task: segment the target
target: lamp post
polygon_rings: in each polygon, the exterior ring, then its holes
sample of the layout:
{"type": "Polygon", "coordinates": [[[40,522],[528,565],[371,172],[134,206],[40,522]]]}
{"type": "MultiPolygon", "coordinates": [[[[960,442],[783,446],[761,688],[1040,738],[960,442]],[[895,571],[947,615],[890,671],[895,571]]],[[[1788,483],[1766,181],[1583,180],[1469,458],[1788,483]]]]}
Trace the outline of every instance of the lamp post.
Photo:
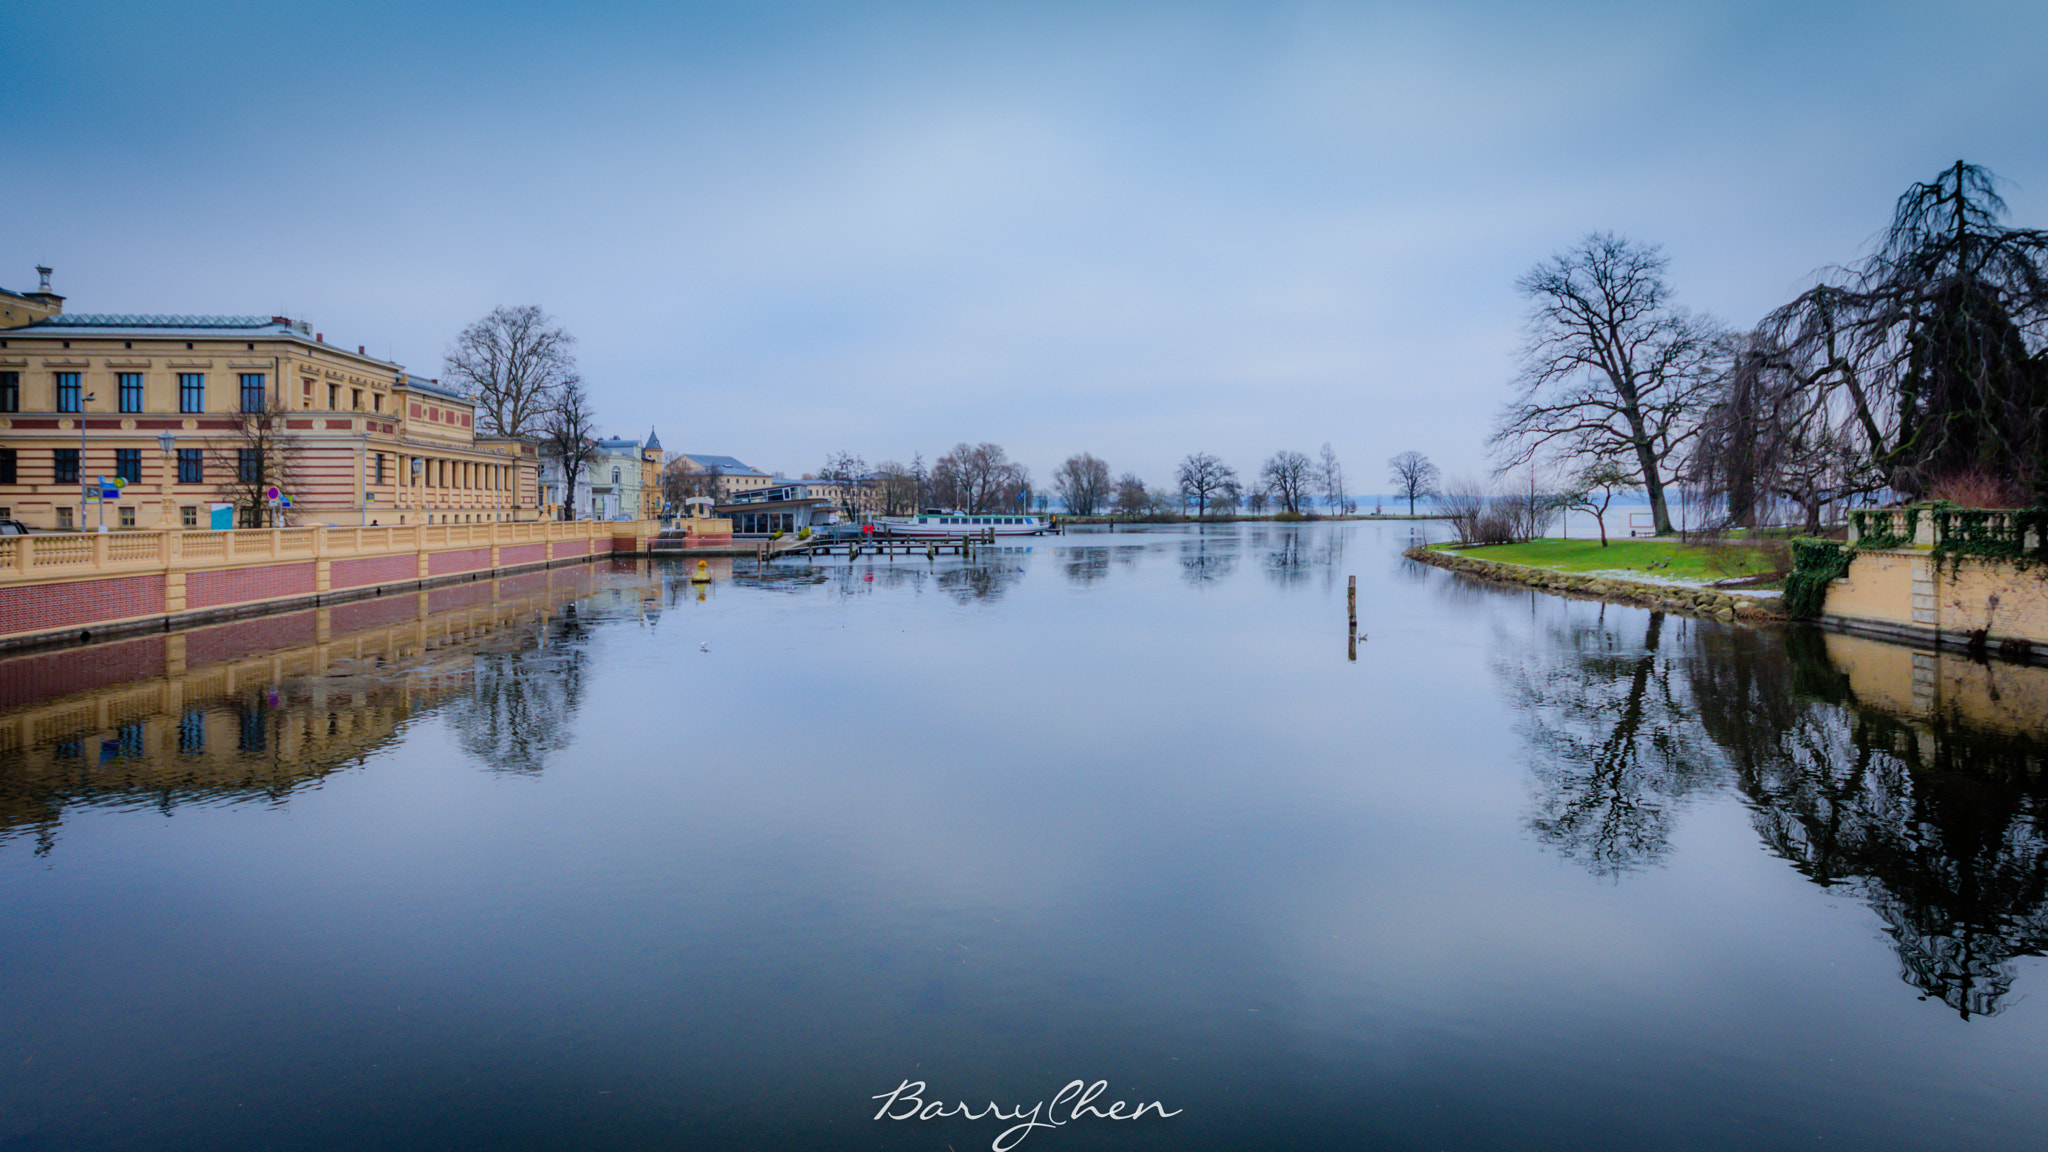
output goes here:
{"type": "Polygon", "coordinates": [[[84,393],[81,397],[77,422],[80,435],[80,444],[76,479],[80,486],[80,497],[77,530],[83,533],[87,499],[85,484],[86,429],[84,415],[86,405],[95,399],[95,393],[84,393]]]}

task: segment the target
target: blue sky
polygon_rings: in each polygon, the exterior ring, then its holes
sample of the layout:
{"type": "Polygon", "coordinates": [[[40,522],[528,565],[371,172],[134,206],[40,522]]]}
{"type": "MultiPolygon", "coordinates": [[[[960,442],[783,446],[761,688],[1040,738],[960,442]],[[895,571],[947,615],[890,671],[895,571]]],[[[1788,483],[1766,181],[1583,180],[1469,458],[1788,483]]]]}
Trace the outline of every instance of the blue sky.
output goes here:
{"type": "Polygon", "coordinates": [[[1485,469],[1484,437],[1514,373],[1524,305],[1512,287],[1521,271],[1595,229],[1664,245],[1680,302],[1744,326],[1800,290],[1817,268],[1858,258],[1903,189],[1962,157],[1999,173],[2016,223],[2048,227],[2046,8],[2032,3],[1711,4],[737,3],[101,3],[0,5],[0,63],[12,205],[0,234],[0,287],[31,289],[40,262],[74,311],[287,314],[432,377],[459,328],[501,304],[540,304],[573,333],[604,429],[799,474],[843,448],[879,462],[990,439],[1045,479],[1065,456],[1085,450],[1157,484],[1196,449],[1251,472],[1273,451],[1334,445],[1356,491],[1384,489],[1386,457],[1419,449],[1455,475],[1485,469]]]}

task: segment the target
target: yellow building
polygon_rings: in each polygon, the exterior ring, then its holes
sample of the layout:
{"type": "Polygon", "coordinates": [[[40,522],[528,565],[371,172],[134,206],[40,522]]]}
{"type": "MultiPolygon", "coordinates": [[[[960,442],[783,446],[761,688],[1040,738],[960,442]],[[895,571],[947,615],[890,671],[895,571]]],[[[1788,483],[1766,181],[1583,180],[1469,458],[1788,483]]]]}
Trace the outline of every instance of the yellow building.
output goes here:
{"type": "Polygon", "coordinates": [[[537,519],[536,447],[529,441],[476,436],[473,402],[457,392],[409,375],[402,366],[327,343],[308,323],[283,317],[107,315],[64,314],[44,275],[42,292],[0,292],[0,515],[43,529],[205,527],[212,503],[233,504],[240,524],[448,524],[537,519]],[[100,478],[119,489],[116,499],[99,501],[100,478]]]}
{"type": "Polygon", "coordinates": [[[773,477],[730,456],[692,453],[677,453],[666,466],[692,481],[689,485],[717,503],[726,503],[745,493],[767,487],[775,482],[773,477]]]}

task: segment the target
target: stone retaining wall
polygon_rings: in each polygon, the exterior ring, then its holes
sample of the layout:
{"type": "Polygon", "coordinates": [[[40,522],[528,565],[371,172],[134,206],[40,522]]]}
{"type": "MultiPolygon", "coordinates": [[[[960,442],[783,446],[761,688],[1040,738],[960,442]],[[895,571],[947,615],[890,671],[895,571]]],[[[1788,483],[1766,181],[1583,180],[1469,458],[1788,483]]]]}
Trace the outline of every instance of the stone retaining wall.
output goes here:
{"type": "Polygon", "coordinates": [[[1417,546],[1403,553],[1408,559],[1493,581],[1517,584],[1556,594],[1576,596],[1724,620],[1779,620],[1784,618],[1775,599],[1711,589],[1665,585],[1587,574],[1565,573],[1546,569],[1482,560],[1457,553],[1417,546]]]}

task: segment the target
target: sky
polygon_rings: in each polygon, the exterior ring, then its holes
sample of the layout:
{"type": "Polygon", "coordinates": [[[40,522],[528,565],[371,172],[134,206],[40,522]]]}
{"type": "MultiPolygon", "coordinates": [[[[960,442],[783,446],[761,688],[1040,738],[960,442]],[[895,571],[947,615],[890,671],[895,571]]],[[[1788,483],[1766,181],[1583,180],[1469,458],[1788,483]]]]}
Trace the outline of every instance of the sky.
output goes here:
{"type": "Polygon", "coordinates": [[[0,224],[0,287],[30,292],[42,263],[72,312],[283,314],[433,378],[458,331],[501,305],[539,305],[570,333],[603,431],[800,475],[835,453],[928,464],[960,442],[999,444],[1044,484],[1067,456],[1086,451],[1158,485],[1189,452],[1212,452],[1246,475],[1275,452],[1333,446],[1353,492],[1388,491],[1387,458],[1420,450],[1452,477],[1487,473],[1486,439],[1515,377],[1527,306],[1516,277],[1595,230],[1662,246],[1677,303],[1744,327],[1809,285],[1818,270],[1862,257],[1906,188],[1962,158],[1995,172],[2016,225],[2048,227],[2046,6],[2035,3],[1477,3],[950,2],[610,1],[74,2],[0,5],[0,78],[11,205],[0,224]]]}

